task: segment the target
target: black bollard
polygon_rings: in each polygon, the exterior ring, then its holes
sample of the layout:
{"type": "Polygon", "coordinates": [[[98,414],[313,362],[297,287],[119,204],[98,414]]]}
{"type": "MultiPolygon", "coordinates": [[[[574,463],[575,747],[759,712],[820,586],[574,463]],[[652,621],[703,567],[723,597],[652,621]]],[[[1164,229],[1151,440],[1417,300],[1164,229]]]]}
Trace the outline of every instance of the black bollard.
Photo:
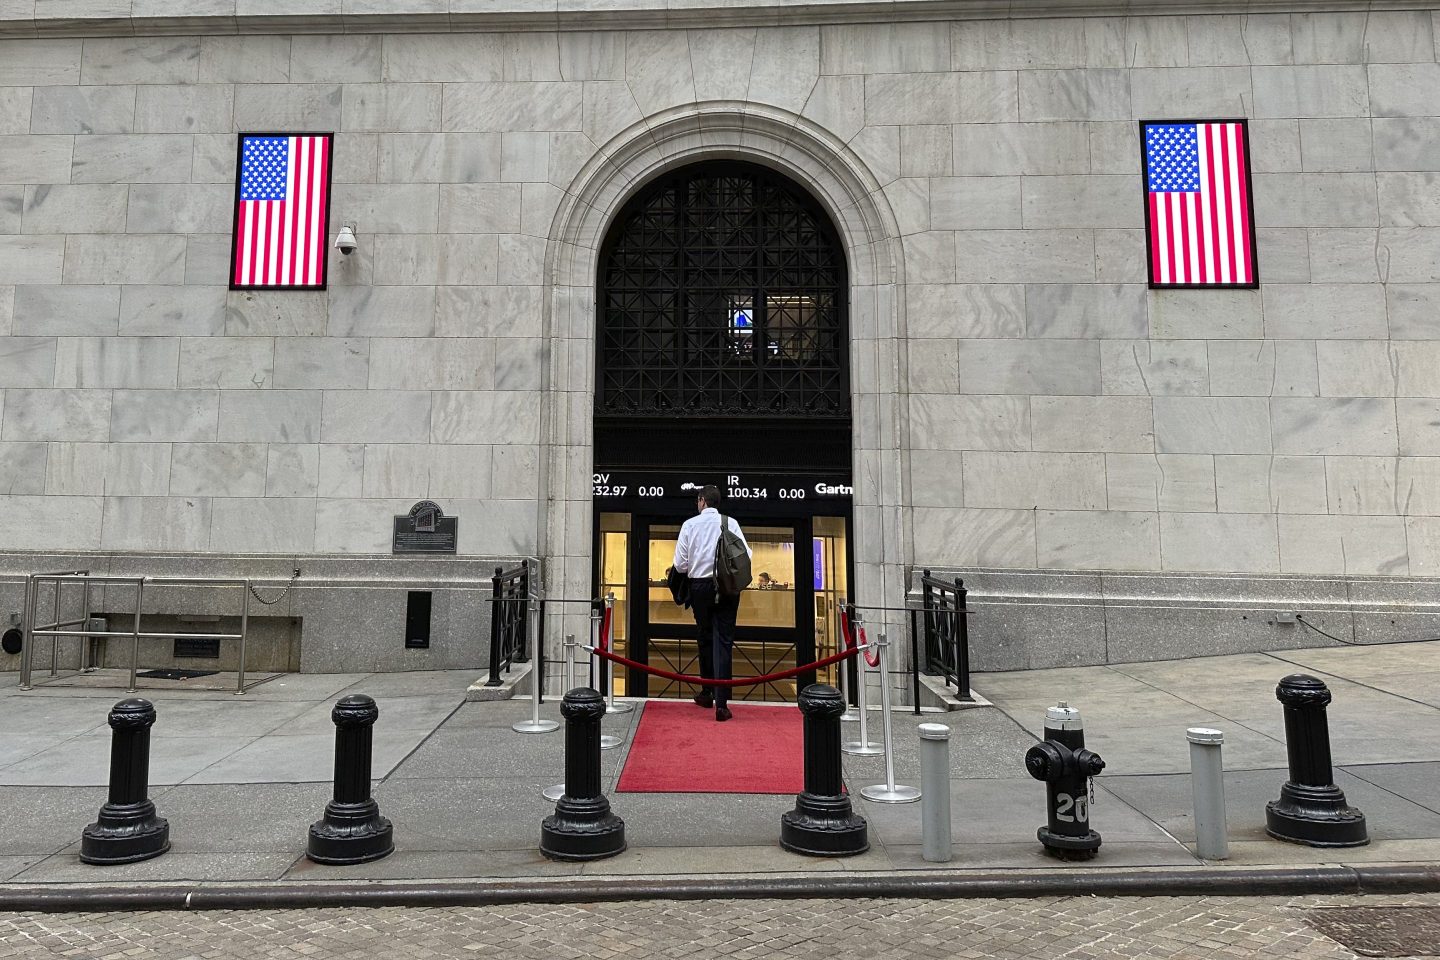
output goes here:
{"type": "Polygon", "coordinates": [[[540,852],[554,860],[581,861],[603,859],[623,852],[626,848],[624,821],[611,812],[609,803],[601,790],[601,719],[605,714],[605,701],[599,692],[585,686],[568,691],[562,699],[561,714],[565,721],[565,792],[556,803],[555,812],[542,821],[540,852]]]}
{"type": "Polygon", "coordinates": [[[393,827],[388,819],[380,815],[378,805],[371,795],[373,727],[380,711],[371,697],[357,694],[341,698],[332,709],[332,720],[336,726],[333,800],[326,805],[323,819],[311,824],[306,857],[317,863],[339,865],[364,863],[380,859],[394,852],[393,827]]]}
{"type": "Polygon", "coordinates": [[[1343,791],[1334,783],[1326,708],[1333,697],[1324,682],[1313,676],[1295,673],[1283,678],[1276,687],[1276,697],[1283,705],[1290,779],[1282,786],[1279,799],[1266,804],[1266,832],[1276,839],[1318,847],[1348,847],[1366,845],[1369,841],[1365,817],[1361,811],[1348,805],[1343,791]]]}
{"type": "Polygon", "coordinates": [[[108,721],[113,731],[108,801],[100,808],[97,821],[87,826],[82,833],[80,859],[89,864],[122,864],[150,859],[166,852],[170,847],[168,821],[156,815],[155,805],[148,797],[150,729],[156,721],[155,707],[147,699],[131,698],[119,702],[110,710],[108,721]]]}
{"type": "Polygon", "coordinates": [[[841,716],[846,708],[839,690],[829,685],[812,684],[802,691],[798,699],[803,716],[804,758],[804,790],[797,797],[794,809],[782,814],[780,842],[785,849],[805,855],[833,857],[860,854],[868,850],[868,827],[864,818],[853,812],[850,798],[843,791],[841,759],[841,716]]]}

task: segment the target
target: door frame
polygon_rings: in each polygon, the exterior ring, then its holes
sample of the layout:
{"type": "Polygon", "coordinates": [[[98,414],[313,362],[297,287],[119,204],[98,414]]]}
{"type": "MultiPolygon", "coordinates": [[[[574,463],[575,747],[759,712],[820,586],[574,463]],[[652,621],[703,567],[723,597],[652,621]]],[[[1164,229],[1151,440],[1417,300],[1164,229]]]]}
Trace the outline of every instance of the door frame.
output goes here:
{"type": "MultiPolygon", "coordinates": [[[[780,518],[760,517],[751,519],[750,527],[781,527],[790,529],[794,538],[794,569],[788,572],[797,587],[794,591],[793,627],[736,626],[735,642],[757,642],[792,646],[796,664],[813,661],[815,647],[813,590],[801,588],[810,569],[800,561],[810,555],[800,547],[811,542],[813,526],[810,516],[780,518]]],[[[666,637],[693,644],[698,641],[698,633],[693,621],[682,625],[653,623],[649,616],[649,549],[652,527],[678,525],[672,516],[632,513],[628,563],[631,596],[635,596],[637,584],[644,583],[644,602],[631,601],[627,631],[630,659],[650,664],[650,641],[663,631],[666,637]]],[[[651,676],[642,670],[629,668],[625,688],[627,696],[649,696],[651,676]]],[[[813,681],[813,670],[797,678],[801,686],[813,681]]]]}
{"type": "MultiPolygon", "coordinates": [[[[806,548],[814,540],[814,516],[843,518],[846,526],[845,570],[852,601],[855,587],[854,522],[850,505],[815,502],[813,509],[774,515],[774,508],[749,511],[741,527],[789,527],[795,534],[795,568],[791,574],[795,585],[795,626],[787,628],[737,626],[736,641],[764,641],[793,644],[796,664],[811,662],[816,658],[815,601],[810,563],[811,550],[806,548]]],[[[600,513],[625,514],[631,519],[626,549],[628,611],[626,615],[627,657],[649,664],[649,643],[656,634],[649,619],[649,548],[652,526],[679,526],[688,518],[654,510],[628,509],[632,504],[603,503],[600,499],[593,500],[592,591],[597,592],[601,581],[600,513]]],[[[650,675],[637,668],[625,668],[624,695],[632,697],[650,697],[650,675]]],[[[658,625],[671,637],[692,643],[697,639],[693,620],[687,623],[658,625]]],[[[815,670],[797,676],[797,689],[816,681],[815,670]]]]}

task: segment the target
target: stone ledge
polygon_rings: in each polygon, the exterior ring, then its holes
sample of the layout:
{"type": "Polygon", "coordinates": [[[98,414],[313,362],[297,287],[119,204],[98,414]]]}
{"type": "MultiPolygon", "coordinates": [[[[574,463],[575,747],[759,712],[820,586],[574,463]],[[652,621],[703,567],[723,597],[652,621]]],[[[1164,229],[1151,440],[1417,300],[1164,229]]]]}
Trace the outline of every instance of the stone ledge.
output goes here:
{"type": "Polygon", "coordinates": [[[971,700],[960,700],[941,678],[921,673],[919,677],[921,688],[921,707],[937,706],[946,712],[993,706],[991,702],[974,690],[972,676],[971,693],[971,700]]]}
{"type": "Polygon", "coordinates": [[[465,698],[466,702],[488,702],[514,699],[517,686],[531,674],[533,663],[528,662],[513,667],[503,676],[500,686],[487,686],[488,670],[467,688],[465,698]]]}
{"type": "MultiPolygon", "coordinates": [[[[39,12],[0,19],[0,38],[95,36],[209,35],[251,33],[315,33],[440,32],[738,27],[944,20],[1101,16],[1403,10],[1423,8],[1404,0],[1197,0],[1178,5],[1172,0],[709,0],[393,0],[286,0],[224,0],[211,6],[225,12],[204,16],[154,16],[157,0],[131,0],[129,16],[47,16],[39,12]]],[[[74,14],[57,3],[53,9],[74,14]]]]}

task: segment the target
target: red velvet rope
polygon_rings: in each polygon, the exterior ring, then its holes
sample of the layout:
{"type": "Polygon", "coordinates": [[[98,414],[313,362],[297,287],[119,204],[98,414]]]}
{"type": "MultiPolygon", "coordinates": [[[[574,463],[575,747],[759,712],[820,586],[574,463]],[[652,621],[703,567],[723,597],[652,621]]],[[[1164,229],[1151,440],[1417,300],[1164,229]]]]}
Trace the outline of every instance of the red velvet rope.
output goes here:
{"type": "Polygon", "coordinates": [[[699,686],[719,686],[734,687],[758,684],[791,678],[808,671],[830,665],[855,655],[860,650],[851,647],[824,659],[783,671],[766,675],[725,680],[676,673],[651,666],[610,652],[604,649],[597,649],[596,653],[607,660],[657,676],[674,681],[683,682],[699,686]]]}
{"type": "Polygon", "coordinates": [[[791,678],[808,671],[830,665],[853,656],[860,651],[856,647],[848,619],[842,611],[842,625],[846,646],[845,650],[823,659],[783,671],[755,677],[736,678],[727,680],[707,678],[668,671],[612,653],[609,649],[609,638],[612,608],[607,606],[601,625],[596,654],[615,663],[670,680],[701,686],[719,686],[734,687],[758,684],[791,678]]]}
{"type": "MultiPolygon", "coordinates": [[[[854,625],[848,615],[846,608],[841,607],[841,620],[842,632],[845,636],[847,647],[855,648],[854,625]]],[[[880,664],[878,651],[872,660],[863,625],[860,629],[860,645],[864,648],[865,660],[870,667],[876,667],[880,664]]]]}
{"type": "Polygon", "coordinates": [[[863,625],[860,629],[860,644],[865,647],[864,651],[865,661],[870,667],[874,668],[879,666],[879,654],[877,650],[873,660],[871,654],[863,625]]]}

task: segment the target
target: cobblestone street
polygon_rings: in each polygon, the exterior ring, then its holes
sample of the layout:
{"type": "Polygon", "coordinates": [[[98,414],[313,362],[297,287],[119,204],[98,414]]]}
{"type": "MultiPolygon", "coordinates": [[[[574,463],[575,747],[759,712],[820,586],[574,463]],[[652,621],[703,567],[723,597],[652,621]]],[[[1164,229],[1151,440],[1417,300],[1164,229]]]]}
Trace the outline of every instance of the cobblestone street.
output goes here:
{"type": "Polygon", "coordinates": [[[742,960],[765,958],[1018,958],[1103,957],[1174,958],[1252,957],[1350,958],[1358,955],[1316,930],[1316,917],[1326,919],[1371,956],[1434,956],[1440,951],[1435,935],[1440,896],[1411,897],[1197,898],[1045,898],[1029,900],[773,900],[649,901],[560,906],[539,904],[485,908],[410,908],[0,915],[0,957],[166,960],[209,958],[390,958],[511,957],[544,960],[713,956],[742,960]],[[1377,914],[1410,914],[1402,926],[1413,932],[1410,943],[1379,940],[1363,940],[1377,914]],[[1409,911],[1376,911],[1375,907],[1410,907],[1409,911]]]}

